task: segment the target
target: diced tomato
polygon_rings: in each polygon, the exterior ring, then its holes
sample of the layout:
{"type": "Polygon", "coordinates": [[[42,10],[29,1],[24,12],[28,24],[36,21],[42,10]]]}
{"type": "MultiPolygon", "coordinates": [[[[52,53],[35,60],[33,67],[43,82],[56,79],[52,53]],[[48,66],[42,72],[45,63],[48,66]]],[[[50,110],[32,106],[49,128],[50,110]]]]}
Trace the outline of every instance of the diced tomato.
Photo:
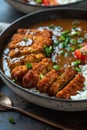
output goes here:
{"type": "Polygon", "coordinates": [[[74,53],[75,55],[78,59],[81,59],[81,53],[79,49],[77,49],[77,51],[76,49],[74,53]]]}
{"type": "Polygon", "coordinates": [[[49,5],[49,0],[42,0],[44,5],[47,6],[49,5]]]}
{"type": "Polygon", "coordinates": [[[49,0],[49,4],[52,5],[58,5],[59,4],[57,0],[49,0]]]}
{"type": "Polygon", "coordinates": [[[57,5],[59,4],[57,0],[42,0],[42,2],[45,6],[52,5],[52,6],[57,5]]]}
{"type": "Polygon", "coordinates": [[[74,55],[75,53],[76,58],[82,60],[82,61],[86,61],[87,59],[87,43],[83,43],[82,45],[83,47],[79,49],[75,50],[74,55]]]}

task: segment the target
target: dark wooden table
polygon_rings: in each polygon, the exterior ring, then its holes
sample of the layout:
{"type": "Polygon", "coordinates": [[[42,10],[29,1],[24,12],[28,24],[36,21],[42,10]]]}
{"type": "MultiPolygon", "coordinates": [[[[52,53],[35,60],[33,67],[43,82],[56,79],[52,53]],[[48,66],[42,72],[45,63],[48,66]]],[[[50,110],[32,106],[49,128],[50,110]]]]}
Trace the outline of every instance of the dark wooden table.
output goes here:
{"type": "MultiPolygon", "coordinates": [[[[68,112],[56,111],[48,109],[38,106],[26,101],[17,95],[13,92],[5,85],[1,79],[0,80],[0,92],[1,92],[7,95],[12,99],[14,107],[15,106],[17,106],[21,108],[36,114],[60,123],[65,125],[69,127],[75,128],[75,130],[87,130],[87,121],[86,117],[87,115],[87,111],[75,112],[68,112]]],[[[7,111],[9,112],[0,112],[0,130],[56,130],[56,129],[45,124],[35,120],[29,117],[25,116],[20,113],[15,112],[11,111],[7,111]],[[9,123],[9,118],[11,117],[15,120],[15,124],[13,124],[9,123]]],[[[6,3],[5,4],[4,0],[0,0],[0,22],[6,22],[10,23],[16,19],[24,15],[26,14],[24,14],[19,12],[15,9],[6,3]]],[[[70,7],[79,8],[87,9],[87,0],[81,4],[78,4],[70,6],[70,7]]]]}

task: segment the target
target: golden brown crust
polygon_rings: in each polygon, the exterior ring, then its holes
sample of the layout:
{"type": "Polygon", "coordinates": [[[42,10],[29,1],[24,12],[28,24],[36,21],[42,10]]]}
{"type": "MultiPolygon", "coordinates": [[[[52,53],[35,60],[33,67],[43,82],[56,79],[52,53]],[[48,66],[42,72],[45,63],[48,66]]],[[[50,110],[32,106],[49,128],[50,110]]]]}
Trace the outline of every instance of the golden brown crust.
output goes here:
{"type": "MultiPolygon", "coordinates": [[[[35,46],[39,45],[37,46],[41,46],[41,48],[46,45],[48,46],[52,44],[52,42],[51,38],[45,37],[46,38],[39,36],[33,36],[33,37],[30,35],[26,35],[28,36],[23,35],[22,37],[18,37],[17,41],[16,39],[15,39],[9,43],[8,48],[11,49],[20,48],[21,49],[27,46],[28,47],[35,46]],[[29,43],[30,41],[31,45],[29,43]],[[25,39],[26,39],[26,40],[25,41],[25,39]]],[[[18,34],[17,33],[17,35],[18,35],[18,34]]]]}
{"type": "Polygon", "coordinates": [[[23,86],[26,87],[30,87],[28,88],[33,87],[37,86],[37,83],[40,79],[40,74],[44,74],[43,75],[50,71],[52,69],[53,65],[52,61],[50,59],[46,58],[44,58],[44,59],[35,66],[34,66],[32,70],[28,71],[28,73],[26,73],[26,74],[23,78],[23,86]]]}
{"type": "Polygon", "coordinates": [[[80,91],[84,85],[83,85],[85,78],[81,75],[83,74],[77,74],[74,79],[69,82],[71,83],[67,83],[69,84],[63,89],[56,94],[56,97],[69,99],[71,95],[76,95],[78,90],[79,91],[80,91]]]}
{"type": "Polygon", "coordinates": [[[24,65],[28,63],[37,63],[43,59],[44,57],[45,59],[45,55],[42,53],[38,53],[40,54],[32,54],[28,55],[15,58],[9,60],[8,63],[9,66],[11,70],[16,67],[20,65],[24,65]]]}
{"type": "Polygon", "coordinates": [[[33,66],[35,67],[31,70],[36,71],[39,73],[41,73],[45,74],[51,70],[53,66],[53,63],[51,59],[49,58],[45,58],[41,61],[35,66],[33,66]]]}
{"type": "Polygon", "coordinates": [[[37,36],[48,37],[52,37],[52,32],[49,30],[42,30],[42,31],[34,29],[18,29],[17,32],[18,33],[22,35],[26,35],[25,34],[29,35],[33,34],[31,35],[37,36]]]}
{"type": "Polygon", "coordinates": [[[32,35],[28,35],[24,36],[26,35],[14,34],[12,38],[10,43],[8,45],[9,50],[10,49],[21,48],[25,42],[25,46],[29,46],[30,45],[26,45],[26,41],[23,40],[25,39],[30,40],[28,39],[32,40],[32,45],[33,43],[33,39],[32,35]]]}
{"type": "MultiPolygon", "coordinates": [[[[38,53],[42,53],[44,49],[44,46],[50,46],[52,43],[52,39],[50,38],[36,37],[34,37],[33,40],[33,44],[28,46],[23,46],[19,48],[18,49],[18,45],[17,48],[15,44],[14,48],[15,49],[13,49],[9,52],[9,56],[12,58],[13,57],[15,57],[19,55],[22,55],[34,53],[37,54],[38,53]],[[34,41],[35,41],[35,42],[34,43],[34,41]]],[[[17,42],[17,44],[18,44],[18,43],[17,42]]]]}
{"type": "Polygon", "coordinates": [[[29,88],[37,87],[37,83],[40,79],[40,78],[39,74],[35,71],[29,70],[31,71],[29,71],[24,75],[22,85],[24,86],[22,87],[29,88]]]}
{"type": "Polygon", "coordinates": [[[19,66],[13,69],[11,73],[11,77],[17,81],[18,82],[20,82],[21,81],[23,76],[25,75],[28,70],[28,69],[25,65],[23,66],[19,66]]]}
{"type": "Polygon", "coordinates": [[[37,84],[37,88],[42,92],[46,92],[47,94],[48,90],[54,81],[57,80],[57,79],[61,72],[61,70],[58,70],[58,71],[54,69],[53,69],[47,73],[37,84]]]}
{"type": "Polygon", "coordinates": [[[34,53],[38,53],[43,52],[43,47],[46,46],[50,46],[52,43],[52,35],[51,31],[47,30],[39,31],[41,30],[30,30],[32,29],[28,30],[28,29],[22,30],[19,29],[17,34],[14,34],[12,38],[11,37],[11,41],[8,45],[9,50],[10,49],[9,55],[11,58],[14,57],[21,55],[29,54],[34,53]],[[22,32],[26,32],[26,33],[20,33],[22,32]],[[28,34],[27,32],[28,31],[28,34]]]}
{"type": "Polygon", "coordinates": [[[12,58],[16,57],[30,54],[34,53],[35,54],[42,53],[43,51],[43,49],[38,47],[25,47],[21,49],[17,48],[15,48],[15,49],[10,51],[9,53],[9,57],[12,58]]]}
{"type": "MultiPolygon", "coordinates": [[[[11,77],[17,81],[15,82],[21,82],[23,78],[23,76],[29,71],[29,67],[28,69],[27,65],[20,65],[22,66],[18,66],[14,68],[11,72],[11,77]]],[[[36,65],[38,63],[32,63],[32,67],[36,65]]]]}
{"type": "Polygon", "coordinates": [[[69,68],[66,70],[65,71],[65,72],[61,74],[58,78],[52,85],[49,90],[49,95],[54,95],[64,87],[75,75],[75,71],[73,69],[69,68]]]}

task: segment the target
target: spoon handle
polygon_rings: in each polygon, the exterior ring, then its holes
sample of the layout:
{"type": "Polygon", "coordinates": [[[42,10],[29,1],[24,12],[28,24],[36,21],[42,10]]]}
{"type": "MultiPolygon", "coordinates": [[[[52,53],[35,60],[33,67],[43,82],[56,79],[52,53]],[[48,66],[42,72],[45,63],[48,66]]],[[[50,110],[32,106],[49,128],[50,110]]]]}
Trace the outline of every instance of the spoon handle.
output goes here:
{"type": "Polygon", "coordinates": [[[32,118],[42,122],[46,124],[50,125],[56,128],[60,128],[62,130],[75,130],[73,129],[72,129],[60,124],[52,121],[50,120],[48,120],[44,118],[34,114],[30,112],[28,112],[22,109],[16,107],[10,106],[5,105],[7,104],[0,103],[0,110],[16,110],[14,111],[20,112],[32,118]],[[1,109],[1,108],[2,108],[3,109],[1,109]]]}
{"type": "Polygon", "coordinates": [[[44,118],[34,114],[26,111],[22,109],[16,107],[12,107],[12,109],[22,113],[35,119],[47,124],[52,126],[56,128],[59,128],[63,130],[74,130],[70,128],[67,128],[67,127],[52,121],[48,120],[44,118]]]}

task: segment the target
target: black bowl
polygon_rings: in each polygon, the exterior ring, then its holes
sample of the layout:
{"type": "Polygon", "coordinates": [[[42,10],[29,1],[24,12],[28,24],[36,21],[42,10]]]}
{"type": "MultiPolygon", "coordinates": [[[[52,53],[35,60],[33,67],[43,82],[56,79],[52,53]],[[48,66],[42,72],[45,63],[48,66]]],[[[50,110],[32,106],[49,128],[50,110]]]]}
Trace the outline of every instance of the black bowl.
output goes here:
{"type": "Polygon", "coordinates": [[[69,9],[64,9],[52,8],[54,9],[49,9],[38,11],[34,13],[29,14],[17,20],[13,23],[3,32],[2,33],[0,37],[0,76],[2,79],[7,85],[10,88],[16,93],[20,96],[29,101],[38,105],[52,109],[56,110],[71,111],[76,111],[87,110],[87,99],[85,100],[75,100],[75,101],[63,99],[56,98],[52,97],[39,93],[36,92],[28,89],[23,88],[20,86],[12,82],[4,73],[2,67],[2,62],[1,58],[2,58],[3,51],[12,35],[16,32],[18,28],[29,28],[30,26],[36,24],[34,23],[39,23],[41,21],[49,20],[59,18],[66,18],[79,19],[83,19],[87,20],[87,10],[83,10],[69,9]]]}
{"type": "Polygon", "coordinates": [[[85,1],[86,0],[77,1],[79,2],[74,2],[67,4],[63,4],[55,6],[48,6],[34,5],[28,4],[24,2],[23,2],[20,0],[5,0],[6,2],[10,4],[10,5],[14,7],[19,11],[25,13],[29,13],[35,11],[42,10],[40,9],[45,9],[50,8],[48,9],[56,7],[58,8],[62,7],[73,6],[71,5],[78,7],[79,4],[85,1]]]}

